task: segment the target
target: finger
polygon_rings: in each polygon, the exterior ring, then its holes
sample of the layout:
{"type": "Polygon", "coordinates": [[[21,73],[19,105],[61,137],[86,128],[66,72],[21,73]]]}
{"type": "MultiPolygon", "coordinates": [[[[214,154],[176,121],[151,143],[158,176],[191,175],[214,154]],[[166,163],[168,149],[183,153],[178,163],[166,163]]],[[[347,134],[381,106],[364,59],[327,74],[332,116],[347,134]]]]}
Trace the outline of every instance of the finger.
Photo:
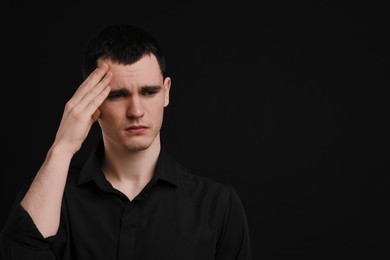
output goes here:
{"type": "MultiPolygon", "coordinates": [[[[106,86],[106,88],[101,92],[92,100],[91,101],[85,109],[85,112],[90,115],[91,115],[91,119],[94,114],[96,116],[96,112],[107,97],[109,94],[111,90],[110,86],[106,86]]],[[[98,116],[100,116],[100,112],[99,110],[98,114],[99,112],[98,116]]]]}
{"type": "Polygon", "coordinates": [[[106,76],[93,88],[84,95],[79,101],[79,102],[75,108],[77,112],[85,109],[89,104],[91,102],[107,87],[110,82],[112,78],[112,74],[111,72],[107,72],[106,76]]]}
{"type": "Polygon", "coordinates": [[[75,92],[72,98],[71,97],[72,103],[76,104],[79,103],[83,96],[96,86],[104,79],[107,73],[109,68],[107,64],[103,63],[101,66],[96,68],[83,82],[75,92]]]}

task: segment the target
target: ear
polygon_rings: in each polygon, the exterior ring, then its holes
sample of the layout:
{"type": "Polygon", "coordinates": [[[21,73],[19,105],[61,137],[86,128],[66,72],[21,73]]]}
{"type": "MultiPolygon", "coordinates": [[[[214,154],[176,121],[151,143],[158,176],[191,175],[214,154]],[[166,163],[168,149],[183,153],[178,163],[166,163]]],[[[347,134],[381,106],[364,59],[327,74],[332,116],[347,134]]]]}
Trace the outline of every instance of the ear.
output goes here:
{"type": "Polygon", "coordinates": [[[171,79],[170,77],[166,77],[164,80],[163,84],[164,94],[165,95],[164,98],[164,107],[167,107],[169,103],[169,96],[171,84],[171,79]]]}

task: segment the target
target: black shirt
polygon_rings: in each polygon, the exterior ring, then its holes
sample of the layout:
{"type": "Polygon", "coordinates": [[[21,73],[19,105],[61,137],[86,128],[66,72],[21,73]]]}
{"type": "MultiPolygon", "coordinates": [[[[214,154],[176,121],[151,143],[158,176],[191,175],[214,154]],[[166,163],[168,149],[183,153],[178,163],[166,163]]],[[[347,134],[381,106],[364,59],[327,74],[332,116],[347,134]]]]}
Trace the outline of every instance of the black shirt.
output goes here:
{"type": "Polygon", "coordinates": [[[106,180],[100,166],[102,151],[102,144],[99,145],[82,167],[71,167],[69,172],[63,199],[60,228],[56,235],[45,239],[34,224],[30,216],[20,205],[20,201],[25,192],[21,192],[7,222],[2,231],[0,249],[2,260],[54,259],[73,260],[109,260],[113,259],[126,260],[134,259],[199,260],[217,259],[222,260],[252,260],[249,232],[244,210],[238,195],[232,187],[189,172],[166,151],[161,149],[153,178],[140,193],[131,201],[106,180]]]}

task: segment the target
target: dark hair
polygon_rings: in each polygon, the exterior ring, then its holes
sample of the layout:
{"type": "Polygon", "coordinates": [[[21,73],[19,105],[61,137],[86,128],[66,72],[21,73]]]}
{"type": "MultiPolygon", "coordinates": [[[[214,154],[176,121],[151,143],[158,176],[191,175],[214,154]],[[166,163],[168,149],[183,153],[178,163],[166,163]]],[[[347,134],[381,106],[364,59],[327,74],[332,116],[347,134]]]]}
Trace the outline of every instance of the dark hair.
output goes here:
{"type": "Polygon", "coordinates": [[[146,54],[154,54],[159,64],[163,76],[165,77],[165,60],[160,47],[157,42],[151,34],[143,29],[127,24],[114,24],[105,28],[93,37],[86,45],[84,55],[84,61],[82,69],[83,77],[86,78],[97,66],[97,60],[101,58],[104,59],[109,59],[120,64],[129,65],[141,59],[146,54]]]}

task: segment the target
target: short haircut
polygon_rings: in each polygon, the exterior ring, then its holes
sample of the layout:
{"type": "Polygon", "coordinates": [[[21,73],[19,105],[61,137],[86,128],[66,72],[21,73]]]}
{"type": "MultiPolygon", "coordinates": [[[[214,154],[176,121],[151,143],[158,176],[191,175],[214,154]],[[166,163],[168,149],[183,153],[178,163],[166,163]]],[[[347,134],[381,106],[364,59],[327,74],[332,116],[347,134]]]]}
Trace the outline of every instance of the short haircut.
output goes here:
{"type": "Polygon", "coordinates": [[[153,36],[148,32],[141,28],[127,24],[112,24],[105,28],[97,34],[92,37],[85,47],[84,58],[82,70],[84,80],[97,66],[97,61],[100,59],[109,59],[119,64],[128,65],[132,64],[141,59],[144,55],[151,54],[155,55],[159,64],[162,75],[165,77],[165,59],[159,45],[153,36]]]}

